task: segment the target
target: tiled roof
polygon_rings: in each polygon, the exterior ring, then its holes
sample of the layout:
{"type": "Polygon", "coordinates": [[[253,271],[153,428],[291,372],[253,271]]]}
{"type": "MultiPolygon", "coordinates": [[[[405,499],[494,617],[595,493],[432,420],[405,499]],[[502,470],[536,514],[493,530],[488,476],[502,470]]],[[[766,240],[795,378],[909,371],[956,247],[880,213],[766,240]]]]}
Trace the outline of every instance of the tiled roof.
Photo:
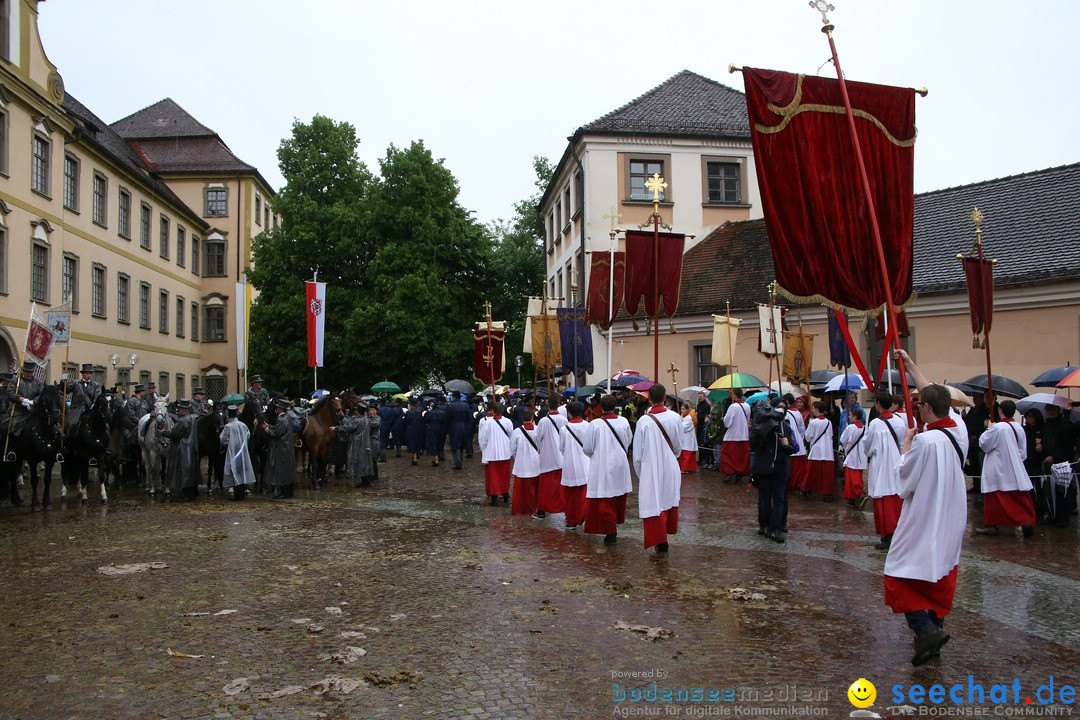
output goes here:
{"type": "Polygon", "coordinates": [[[960,262],[955,257],[958,252],[966,252],[973,247],[975,235],[970,213],[977,206],[983,214],[982,235],[984,254],[999,261],[994,270],[996,288],[1080,278],[1080,230],[1076,221],[1080,214],[1080,163],[1076,163],[922,194],[915,197],[914,233],[915,249],[914,286],[919,293],[946,292],[966,287],[960,262]]]}
{"type": "Polygon", "coordinates": [[[215,136],[207,138],[182,138],[175,140],[129,140],[130,146],[151,169],[163,173],[208,172],[256,172],[255,168],[239,159],[220,139],[215,136]]]}
{"type": "MultiPolygon", "coordinates": [[[[66,91],[62,106],[79,124],[84,141],[92,143],[121,166],[143,181],[157,194],[180,208],[188,208],[181,199],[160,179],[144,165],[125,140],[73,96],[66,91]]],[[[188,209],[192,216],[197,217],[195,213],[188,209]]],[[[199,222],[206,226],[200,218],[199,222]]]]}
{"type": "MultiPolygon", "coordinates": [[[[984,213],[983,244],[985,256],[1000,260],[995,269],[995,288],[1080,279],[1080,232],[1074,219],[1080,215],[1080,163],[921,194],[915,196],[914,237],[914,290],[920,294],[963,291],[966,285],[956,253],[969,250],[974,242],[974,227],[969,217],[974,206],[984,213]]],[[[729,300],[733,310],[744,310],[767,301],[766,285],[774,279],[774,268],[764,219],[723,224],[684,255],[678,315],[721,313],[729,300]]]]}
{"type": "Polygon", "coordinates": [[[750,138],[745,96],[741,92],[687,70],[684,70],[625,105],[580,128],[577,133],[618,133],[657,134],[683,136],[714,136],[750,138]]]}
{"type": "Polygon", "coordinates": [[[202,124],[170,98],[166,98],[112,124],[112,128],[122,137],[127,140],[138,139],[200,137],[215,137],[216,133],[202,124]]]}

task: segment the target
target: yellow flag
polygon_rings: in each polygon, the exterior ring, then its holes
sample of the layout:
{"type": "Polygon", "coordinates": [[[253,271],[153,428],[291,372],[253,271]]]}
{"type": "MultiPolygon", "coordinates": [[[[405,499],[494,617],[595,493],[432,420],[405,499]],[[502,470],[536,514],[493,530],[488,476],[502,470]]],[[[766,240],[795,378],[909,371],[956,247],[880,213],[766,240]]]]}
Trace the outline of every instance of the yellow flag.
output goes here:
{"type": "Polygon", "coordinates": [[[714,320],[711,361],[715,364],[734,367],[734,354],[738,331],[741,320],[737,318],[729,318],[725,315],[723,316],[713,314],[714,320]]]}
{"type": "Polygon", "coordinates": [[[531,321],[532,357],[534,366],[541,370],[547,370],[561,364],[561,340],[557,318],[551,315],[533,315],[531,321]]]}
{"type": "Polygon", "coordinates": [[[813,335],[800,332],[785,332],[783,363],[783,374],[792,382],[798,383],[807,381],[812,368],[813,342],[813,335]]]}

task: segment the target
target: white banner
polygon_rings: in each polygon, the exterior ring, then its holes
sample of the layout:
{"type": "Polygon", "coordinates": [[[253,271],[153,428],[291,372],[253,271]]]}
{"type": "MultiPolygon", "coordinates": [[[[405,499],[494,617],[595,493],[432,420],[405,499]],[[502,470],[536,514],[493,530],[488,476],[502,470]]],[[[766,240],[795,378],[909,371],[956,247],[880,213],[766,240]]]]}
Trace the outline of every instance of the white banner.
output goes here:
{"type": "Polygon", "coordinates": [[[727,316],[713,315],[714,321],[711,361],[715,364],[734,367],[734,354],[738,331],[741,320],[737,318],[728,318],[727,316]]]}
{"type": "MultiPolygon", "coordinates": [[[[539,297],[530,297],[528,303],[528,307],[526,315],[526,324],[523,345],[523,353],[530,354],[533,352],[532,341],[532,327],[531,316],[537,316],[541,314],[543,302],[543,298],[539,297]]],[[[556,315],[556,302],[549,299],[547,311],[549,315],[556,315]]]]}
{"type": "Polygon", "coordinates": [[[237,370],[245,370],[247,366],[248,322],[248,287],[246,283],[235,283],[235,298],[236,346],[237,370]]]}
{"type": "Polygon", "coordinates": [[[760,353],[772,355],[782,354],[784,346],[783,341],[783,332],[781,308],[775,307],[771,308],[772,316],[770,320],[770,306],[759,305],[760,343],[760,353]]]}

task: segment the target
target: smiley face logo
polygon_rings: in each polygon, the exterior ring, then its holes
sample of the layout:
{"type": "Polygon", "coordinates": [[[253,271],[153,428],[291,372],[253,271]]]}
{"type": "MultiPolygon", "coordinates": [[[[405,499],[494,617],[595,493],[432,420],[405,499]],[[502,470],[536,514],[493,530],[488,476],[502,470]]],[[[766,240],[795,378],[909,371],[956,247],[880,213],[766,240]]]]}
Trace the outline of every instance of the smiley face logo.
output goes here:
{"type": "Polygon", "coordinates": [[[876,698],[876,688],[872,683],[864,678],[860,678],[851,685],[848,689],[848,698],[852,705],[857,708],[866,708],[872,705],[876,698]]]}

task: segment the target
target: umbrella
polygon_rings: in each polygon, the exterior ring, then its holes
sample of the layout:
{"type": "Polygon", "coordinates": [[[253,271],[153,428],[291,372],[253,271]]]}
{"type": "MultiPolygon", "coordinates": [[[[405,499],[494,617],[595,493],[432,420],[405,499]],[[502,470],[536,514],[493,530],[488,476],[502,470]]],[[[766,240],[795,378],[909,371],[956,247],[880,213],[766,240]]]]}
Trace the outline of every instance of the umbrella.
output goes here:
{"type": "Polygon", "coordinates": [[[972,397],[977,394],[982,394],[983,391],[974,389],[962,383],[956,382],[952,383],[945,383],[946,387],[954,388],[962,392],[966,395],[972,397]]]}
{"type": "Polygon", "coordinates": [[[408,401],[411,394],[402,392],[403,393],[393,394],[392,399],[404,401],[408,401]]]}
{"type": "Polygon", "coordinates": [[[376,393],[400,393],[401,389],[397,384],[386,380],[374,384],[371,388],[371,392],[376,393]]]}
{"type": "Polygon", "coordinates": [[[422,391],[420,394],[421,397],[445,397],[445,392],[440,389],[435,389],[433,388],[422,391]]]}
{"type": "Polygon", "coordinates": [[[447,391],[458,392],[468,395],[472,395],[476,393],[476,390],[473,384],[465,380],[456,379],[445,382],[444,387],[447,391]]]}
{"type": "MultiPolygon", "coordinates": [[[[1006,377],[994,374],[990,376],[995,394],[1018,399],[1028,396],[1028,392],[1024,388],[1022,384],[1006,377]]],[[[988,378],[986,374],[981,374],[964,381],[963,384],[975,389],[988,390],[989,388],[988,378]]]]}
{"type": "Polygon", "coordinates": [[[654,385],[657,384],[653,381],[649,380],[643,380],[630,385],[630,388],[636,392],[645,393],[654,385]]]}
{"type": "Polygon", "coordinates": [[[244,402],[244,395],[234,393],[222,397],[219,403],[226,406],[231,405],[238,405],[244,402]]]}
{"type": "Polygon", "coordinates": [[[648,379],[642,374],[632,370],[623,370],[613,376],[611,380],[618,384],[629,386],[648,379]]]}
{"type": "Polygon", "coordinates": [[[822,386],[834,377],[842,374],[832,370],[818,370],[810,372],[809,381],[810,386],[822,386]]]}
{"type": "MultiPolygon", "coordinates": [[[[891,384],[894,392],[900,390],[902,385],[901,381],[901,377],[898,369],[894,368],[883,372],[878,382],[879,388],[887,390],[891,384]]],[[[913,388],[915,384],[914,380],[910,374],[907,374],[907,384],[909,388],[913,388]]]]}
{"type": "Polygon", "coordinates": [[[1068,376],[1079,369],[1075,366],[1068,365],[1051,369],[1044,372],[1037,376],[1030,384],[1036,387],[1056,387],[1060,381],[1064,380],[1068,376]]]}
{"type": "Polygon", "coordinates": [[[867,389],[865,384],[860,376],[856,374],[840,374],[826,382],[823,390],[826,392],[837,392],[867,389]]]}
{"type": "Polygon", "coordinates": [[[952,407],[971,407],[974,403],[963,389],[947,385],[945,385],[949,392],[952,399],[951,404],[952,407]]]}
{"type": "Polygon", "coordinates": [[[784,395],[789,393],[796,397],[805,396],[807,393],[805,389],[799,386],[786,381],[773,381],[769,386],[769,390],[784,395]]]}
{"type": "Polygon", "coordinates": [[[582,398],[589,397],[601,390],[596,385],[587,385],[576,388],[568,388],[562,391],[562,395],[566,397],[572,397],[582,398]]]}
{"type": "Polygon", "coordinates": [[[764,388],[768,384],[756,376],[748,373],[733,373],[720,378],[709,386],[709,390],[724,389],[764,388]]]}
{"type": "Polygon", "coordinates": [[[533,389],[529,388],[530,389],[519,390],[517,394],[523,398],[531,398],[535,395],[538,398],[548,398],[548,393],[546,389],[540,388],[534,391],[533,389]]]}
{"type": "Polygon", "coordinates": [[[689,386],[678,391],[678,397],[684,400],[688,400],[693,401],[696,397],[698,393],[708,393],[708,389],[704,387],[694,385],[696,386],[689,386]]]}
{"type": "Polygon", "coordinates": [[[602,390],[610,390],[622,388],[627,390],[631,384],[623,381],[616,381],[602,380],[595,385],[602,390]]]}
{"type": "Polygon", "coordinates": [[[1080,369],[1071,373],[1060,380],[1056,385],[1056,387],[1080,387],[1080,369]]]}
{"type": "Polygon", "coordinates": [[[1037,409],[1045,418],[1046,414],[1045,405],[1055,405],[1067,411],[1069,407],[1069,399],[1063,396],[1049,393],[1035,393],[1016,401],[1016,407],[1021,415],[1025,414],[1029,409],[1037,409]]]}
{"type": "Polygon", "coordinates": [[[765,400],[769,398],[770,392],[764,391],[760,391],[752,394],[745,399],[746,404],[751,406],[755,403],[760,400],[765,400]]]}

